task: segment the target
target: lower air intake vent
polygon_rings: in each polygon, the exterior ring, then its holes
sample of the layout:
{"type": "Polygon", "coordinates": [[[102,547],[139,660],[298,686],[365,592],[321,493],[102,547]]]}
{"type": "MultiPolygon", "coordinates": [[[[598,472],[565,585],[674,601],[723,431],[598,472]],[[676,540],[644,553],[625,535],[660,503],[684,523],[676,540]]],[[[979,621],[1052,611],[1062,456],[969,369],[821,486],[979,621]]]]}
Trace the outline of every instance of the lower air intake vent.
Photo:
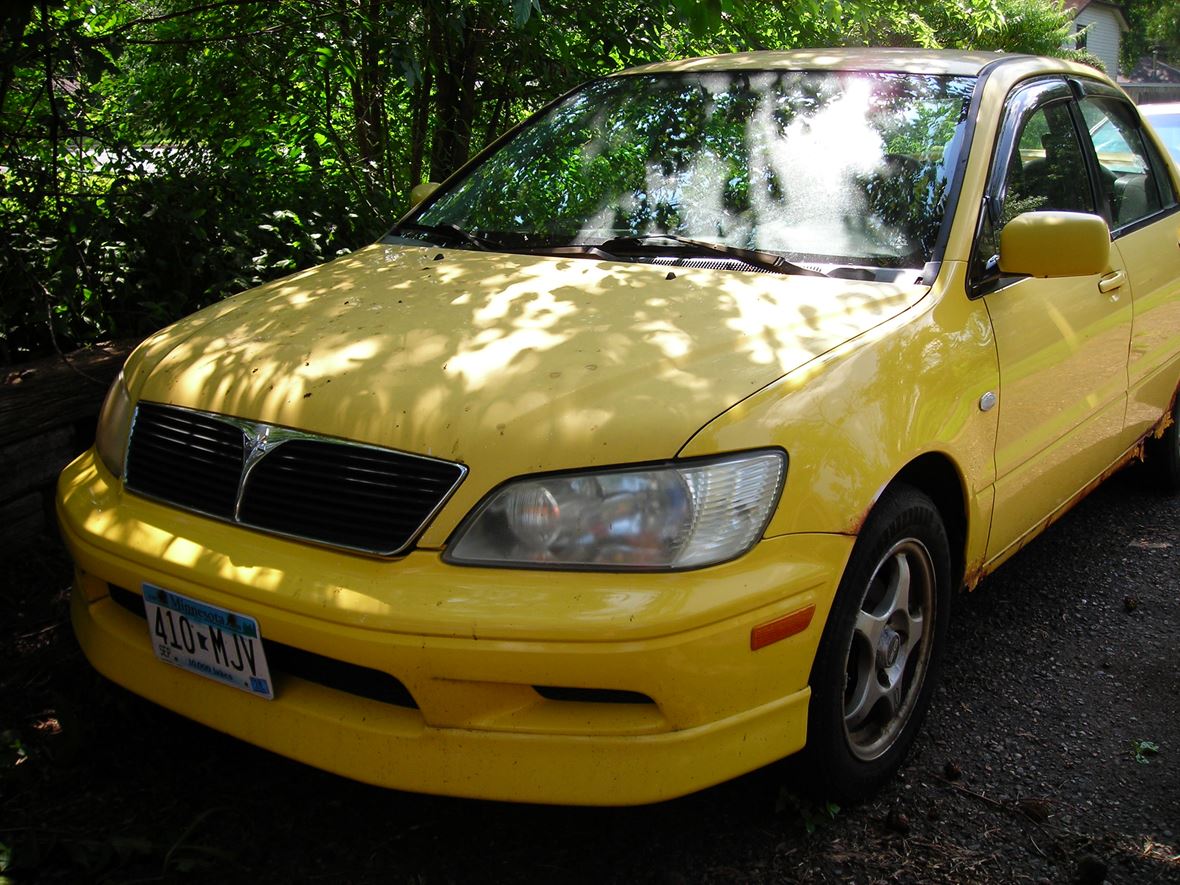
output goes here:
{"type": "Polygon", "coordinates": [[[582,703],[609,704],[655,704],[651,697],[641,693],[627,690],[609,689],[590,689],[570,687],[544,686],[533,686],[534,690],[547,700],[551,700],[582,703]]]}

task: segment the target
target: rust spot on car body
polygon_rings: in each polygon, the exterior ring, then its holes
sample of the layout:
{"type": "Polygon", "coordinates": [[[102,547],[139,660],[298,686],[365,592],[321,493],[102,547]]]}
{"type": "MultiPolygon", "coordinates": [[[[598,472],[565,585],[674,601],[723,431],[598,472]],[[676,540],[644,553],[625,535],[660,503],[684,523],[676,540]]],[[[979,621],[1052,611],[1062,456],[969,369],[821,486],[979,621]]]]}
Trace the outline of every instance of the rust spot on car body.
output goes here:
{"type": "Polygon", "coordinates": [[[973,591],[988,573],[983,560],[979,560],[968,565],[964,573],[962,584],[963,588],[969,591],[973,591]]]}
{"type": "MultiPolygon", "coordinates": [[[[982,559],[968,564],[964,570],[962,588],[968,591],[975,590],[985,577],[1021,550],[1062,517],[1100,485],[1131,462],[1144,460],[1148,441],[1161,438],[1174,422],[1176,395],[1158,422],[1106,469],[1046,517],[1012,546],[990,562],[982,559]]],[[[868,510],[858,515],[850,524],[849,534],[858,535],[872,510],[872,504],[868,510]]]]}
{"type": "Polygon", "coordinates": [[[858,537],[873,510],[876,505],[878,498],[874,498],[867,508],[855,516],[850,523],[846,533],[858,537]]]}
{"type": "Polygon", "coordinates": [[[1172,401],[1161,419],[1148,436],[1155,439],[1161,439],[1168,429],[1174,422],[1173,415],[1176,410],[1176,399],[1180,394],[1180,390],[1173,397],[1172,401]]]}
{"type": "Polygon", "coordinates": [[[1020,547],[1024,546],[1046,529],[1058,521],[1084,498],[1109,478],[1128,464],[1136,460],[1142,461],[1144,457],[1144,450],[1145,440],[1152,434],[1148,433],[1117,460],[1070,498],[1061,506],[1047,516],[1034,531],[1030,532],[1020,543],[1020,547]]]}
{"type": "Polygon", "coordinates": [[[1030,543],[1069,512],[1082,500],[1109,478],[1131,462],[1143,460],[1146,442],[1153,437],[1158,438],[1171,422],[1171,409],[1161,421],[1143,436],[1114,462],[1035,526],[1008,549],[989,562],[973,564],[968,568],[964,578],[964,587],[972,591],[984,578],[1030,543]]]}

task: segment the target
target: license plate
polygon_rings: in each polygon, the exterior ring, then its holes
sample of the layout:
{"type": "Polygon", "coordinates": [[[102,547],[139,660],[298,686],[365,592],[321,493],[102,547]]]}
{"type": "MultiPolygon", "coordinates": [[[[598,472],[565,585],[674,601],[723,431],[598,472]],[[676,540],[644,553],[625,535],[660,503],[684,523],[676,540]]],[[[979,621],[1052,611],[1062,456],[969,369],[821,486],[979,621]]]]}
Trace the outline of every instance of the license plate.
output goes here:
{"type": "Polygon", "coordinates": [[[269,700],[273,698],[273,687],[257,622],[253,618],[183,596],[145,582],[142,588],[152,646],[158,659],[269,700]]]}

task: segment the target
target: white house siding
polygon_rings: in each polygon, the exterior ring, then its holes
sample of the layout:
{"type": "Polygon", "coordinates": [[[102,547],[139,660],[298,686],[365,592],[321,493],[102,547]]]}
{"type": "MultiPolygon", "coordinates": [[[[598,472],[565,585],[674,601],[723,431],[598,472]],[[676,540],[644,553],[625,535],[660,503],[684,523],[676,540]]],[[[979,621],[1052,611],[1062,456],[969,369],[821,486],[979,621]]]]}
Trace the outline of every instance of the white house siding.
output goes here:
{"type": "Polygon", "coordinates": [[[1101,60],[1106,69],[1107,74],[1113,78],[1117,76],[1119,68],[1118,61],[1120,45],[1120,25],[1117,14],[1110,8],[1092,4],[1079,12],[1075,20],[1075,31],[1079,31],[1089,26],[1086,38],[1086,50],[1101,60]]]}

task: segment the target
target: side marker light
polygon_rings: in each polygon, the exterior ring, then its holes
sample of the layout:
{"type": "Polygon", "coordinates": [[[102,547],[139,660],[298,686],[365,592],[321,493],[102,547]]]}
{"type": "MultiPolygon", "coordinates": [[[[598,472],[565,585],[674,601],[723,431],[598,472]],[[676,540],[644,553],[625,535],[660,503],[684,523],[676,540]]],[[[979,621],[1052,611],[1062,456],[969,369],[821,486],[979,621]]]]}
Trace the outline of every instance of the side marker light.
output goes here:
{"type": "Polygon", "coordinates": [[[752,628],[750,640],[750,648],[754,651],[804,631],[809,627],[815,612],[815,605],[810,605],[805,608],[752,628]]]}

